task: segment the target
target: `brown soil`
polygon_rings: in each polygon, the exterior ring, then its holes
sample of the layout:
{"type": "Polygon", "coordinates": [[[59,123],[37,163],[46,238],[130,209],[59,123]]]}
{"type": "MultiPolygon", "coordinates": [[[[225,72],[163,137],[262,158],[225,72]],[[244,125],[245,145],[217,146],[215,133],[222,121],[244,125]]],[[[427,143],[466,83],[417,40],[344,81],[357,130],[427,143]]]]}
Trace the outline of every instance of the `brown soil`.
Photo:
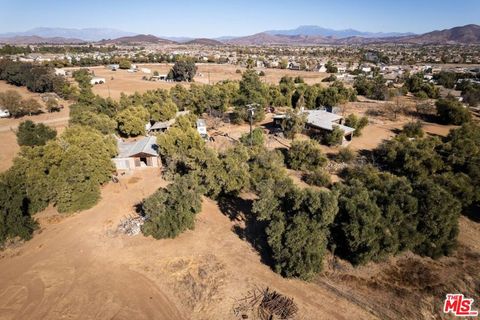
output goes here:
{"type": "MultiPolygon", "coordinates": [[[[178,83],[159,81],[148,81],[142,80],[143,76],[151,77],[154,71],[158,71],[161,74],[167,74],[174,64],[136,64],[140,68],[144,67],[151,69],[152,74],[145,74],[140,71],[134,73],[130,73],[125,70],[112,71],[102,66],[88,68],[97,76],[106,78],[106,83],[93,86],[93,92],[103,97],[111,97],[115,99],[119,99],[121,91],[127,94],[132,94],[135,92],[143,92],[160,88],[165,89],[169,89],[178,83]]],[[[220,64],[197,64],[198,70],[194,79],[197,84],[213,84],[223,80],[241,80],[241,74],[235,72],[238,68],[243,72],[245,68],[232,65],[220,64]]],[[[277,84],[284,75],[294,77],[299,76],[303,77],[306,83],[311,84],[318,83],[328,75],[321,73],[275,69],[257,69],[264,71],[266,75],[260,79],[265,82],[277,84]]],[[[188,86],[188,83],[181,84],[188,86]]],[[[70,70],[76,68],[66,68],[70,70]]]]}
{"type": "MultiPolygon", "coordinates": [[[[15,131],[20,122],[27,120],[31,120],[37,123],[41,122],[52,127],[56,128],[59,134],[62,132],[68,123],[69,115],[69,102],[63,100],[59,102],[65,106],[60,112],[46,113],[18,118],[0,118],[0,140],[2,143],[0,150],[0,172],[7,170],[12,164],[14,158],[20,149],[16,141],[15,131]]],[[[43,104],[39,94],[30,92],[24,87],[18,87],[8,84],[4,81],[0,81],[0,92],[10,90],[14,90],[20,93],[24,99],[34,98],[43,104]]]]}
{"type": "Polygon", "coordinates": [[[202,212],[198,215],[195,230],[186,232],[173,240],[158,240],[142,237],[112,236],[112,230],[122,217],[133,212],[135,204],[161,186],[166,186],[158,171],[144,170],[133,175],[141,179],[136,183],[126,183],[129,178],[123,177],[120,184],[109,184],[103,189],[101,202],[92,209],[56,221],[54,209],[50,208],[37,216],[41,222],[41,229],[30,242],[5,250],[0,263],[0,319],[72,318],[93,319],[228,319],[232,318],[232,302],[256,285],[269,286],[288,296],[293,297],[300,307],[300,319],[345,319],[353,317],[359,319],[369,319],[373,316],[358,306],[328,290],[312,283],[285,279],[276,274],[266,265],[261,262],[261,258],[248,242],[241,239],[234,231],[234,223],[220,211],[215,201],[204,199],[202,212]]]}

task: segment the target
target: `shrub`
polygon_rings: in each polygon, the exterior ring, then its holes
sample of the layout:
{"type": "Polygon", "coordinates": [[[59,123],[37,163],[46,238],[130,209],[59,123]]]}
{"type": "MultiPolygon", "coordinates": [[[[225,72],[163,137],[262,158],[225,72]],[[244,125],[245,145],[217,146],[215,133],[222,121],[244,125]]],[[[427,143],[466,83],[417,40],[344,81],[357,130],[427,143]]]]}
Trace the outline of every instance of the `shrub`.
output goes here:
{"type": "Polygon", "coordinates": [[[332,131],[324,134],[323,137],[322,141],[329,146],[341,145],[343,142],[344,135],[344,131],[338,126],[334,126],[332,131]]]}
{"type": "Polygon", "coordinates": [[[356,156],[355,152],[350,149],[346,147],[345,148],[341,148],[336,156],[336,160],[339,162],[346,163],[348,163],[354,160],[356,156]]]}
{"type": "Polygon", "coordinates": [[[403,126],[402,132],[408,137],[410,138],[414,138],[418,137],[419,138],[423,137],[424,133],[422,127],[422,122],[420,121],[417,121],[413,122],[409,122],[403,126]]]}
{"type": "Polygon", "coordinates": [[[318,168],[311,172],[304,175],[303,178],[306,183],[310,185],[313,185],[321,187],[329,187],[331,184],[331,178],[329,173],[322,169],[318,168]]]}
{"type": "Polygon", "coordinates": [[[355,129],[354,134],[354,136],[361,136],[361,133],[362,129],[368,125],[368,118],[364,116],[360,118],[354,114],[349,114],[351,115],[348,115],[345,121],[345,125],[351,127],[355,129]]]}
{"type": "Polygon", "coordinates": [[[262,146],[264,143],[264,136],[263,129],[261,128],[256,128],[252,130],[252,134],[250,139],[250,133],[246,133],[241,136],[240,140],[244,145],[249,146],[252,144],[252,146],[262,146]]]}

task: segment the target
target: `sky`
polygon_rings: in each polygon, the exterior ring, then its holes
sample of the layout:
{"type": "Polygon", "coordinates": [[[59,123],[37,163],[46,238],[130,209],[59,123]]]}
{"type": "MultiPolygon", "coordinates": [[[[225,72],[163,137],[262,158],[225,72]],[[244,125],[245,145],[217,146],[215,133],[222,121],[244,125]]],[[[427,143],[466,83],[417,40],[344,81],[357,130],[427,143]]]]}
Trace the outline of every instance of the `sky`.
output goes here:
{"type": "Polygon", "coordinates": [[[0,0],[0,33],[24,31],[37,27],[90,28],[113,28],[132,32],[168,36],[211,37],[248,35],[272,29],[293,29],[300,25],[314,25],[335,29],[352,29],[374,32],[408,32],[421,33],[474,23],[480,25],[480,0],[399,0],[395,1],[387,0],[297,0],[293,1],[275,0],[225,0],[221,1],[205,0],[155,0],[150,1],[144,0],[56,0],[0,0]]]}

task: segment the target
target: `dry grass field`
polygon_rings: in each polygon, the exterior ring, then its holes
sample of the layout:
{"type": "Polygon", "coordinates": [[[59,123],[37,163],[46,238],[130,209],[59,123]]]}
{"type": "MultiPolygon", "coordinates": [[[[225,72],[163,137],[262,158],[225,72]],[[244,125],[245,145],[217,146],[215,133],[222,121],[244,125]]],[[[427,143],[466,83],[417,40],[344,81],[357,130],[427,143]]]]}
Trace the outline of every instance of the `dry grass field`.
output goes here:
{"type": "MultiPolygon", "coordinates": [[[[171,64],[161,63],[163,64],[138,64],[138,68],[147,68],[151,70],[152,74],[145,74],[140,71],[134,73],[130,73],[125,70],[112,71],[102,66],[88,68],[94,72],[95,76],[106,78],[106,83],[95,85],[93,91],[103,97],[111,97],[115,99],[119,99],[121,91],[127,94],[132,94],[135,92],[143,92],[160,88],[167,89],[173,87],[176,83],[161,81],[148,81],[142,80],[143,76],[151,76],[155,70],[162,74],[167,74],[173,65],[171,64]]],[[[238,68],[243,72],[245,68],[232,65],[222,64],[197,64],[198,70],[195,79],[195,83],[204,84],[213,84],[223,80],[241,80],[241,74],[235,72],[238,68]]],[[[321,73],[298,71],[275,69],[256,69],[265,71],[266,76],[261,78],[266,82],[277,84],[284,75],[294,77],[299,76],[303,77],[306,83],[310,84],[319,83],[323,78],[327,77],[327,73],[321,73]]],[[[188,82],[183,84],[188,86],[188,82]]],[[[76,68],[70,68],[71,70],[76,68]]]]}
{"type": "MultiPolygon", "coordinates": [[[[17,143],[16,138],[15,131],[19,123],[26,120],[31,120],[37,123],[41,122],[57,129],[57,133],[61,133],[68,123],[69,115],[69,110],[68,105],[71,104],[67,101],[62,100],[60,103],[66,106],[60,112],[50,113],[43,113],[38,115],[26,116],[19,118],[0,118],[0,141],[2,141],[0,151],[0,172],[7,170],[12,164],[13,159],[20,149],[17,143]]],[[[17,91],[25,99],[33,98],[39,101],[43,105],[40,95],[41,94],[29,92],[25,87],[18,87],[8,84],[4,81],[0,81],[0,92],[11,90],[17,91]]]]}

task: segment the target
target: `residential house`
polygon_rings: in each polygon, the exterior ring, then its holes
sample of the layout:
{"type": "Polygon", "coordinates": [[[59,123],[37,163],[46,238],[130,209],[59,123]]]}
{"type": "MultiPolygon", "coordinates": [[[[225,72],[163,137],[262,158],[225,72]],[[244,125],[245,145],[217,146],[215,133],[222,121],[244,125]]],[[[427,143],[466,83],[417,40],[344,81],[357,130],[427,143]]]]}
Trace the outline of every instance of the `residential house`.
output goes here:
{"type": "Polygon", "coordinates": [[[150,136],[148,137],[144,137],[136,141],[127,142],[119,138],[117,139],[118,155],[112,159],[115,165],[117,170],[133,170],[141,168],[154,167],[161,167],[161,161],[158,152],[158,147],[156,143],[156,136],[150,136]]]}
{"type": "MultiPolygon", "coordinates": [[[[331,132],[335,127],[339,127],[344,133],[344,143],[347,143],[352,140],[353,134],[355,129],[342,124],[344,120],[343,116],[330,112],[323,110],[304,110],[300,112],[303,112],[307,116],[305,128],[308,133],[314,133],[331,132]]],[[[283,114],[276,114],[273,118],[275,125],[279,126],[287,115],[283,114]]]]}

